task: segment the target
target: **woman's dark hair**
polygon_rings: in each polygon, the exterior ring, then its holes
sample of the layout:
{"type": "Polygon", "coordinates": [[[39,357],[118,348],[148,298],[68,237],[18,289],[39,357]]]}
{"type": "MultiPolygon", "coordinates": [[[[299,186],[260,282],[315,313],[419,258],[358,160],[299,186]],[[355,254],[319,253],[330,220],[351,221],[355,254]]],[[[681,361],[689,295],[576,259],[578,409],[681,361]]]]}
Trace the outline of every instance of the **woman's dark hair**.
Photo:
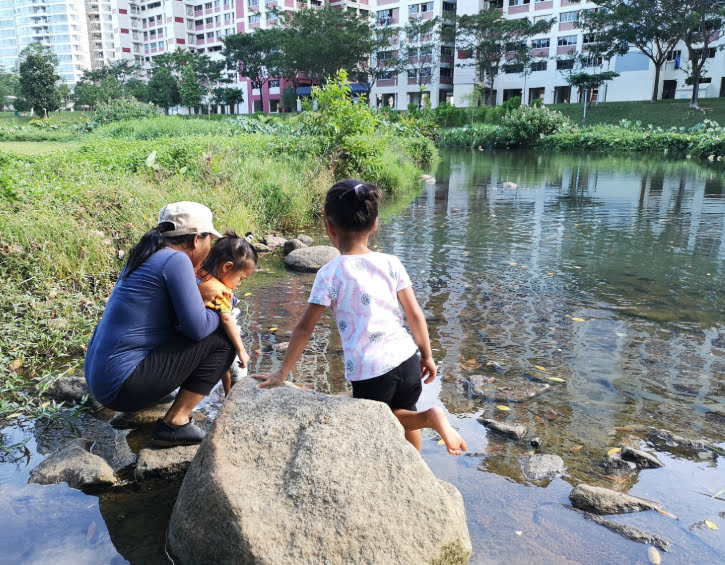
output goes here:
{"type": "Polygon", "coordinates": [[[347,231],[366,231],[372,229],[378,216],[378,206],[382,199],[382,192],[377,186],[363,183],[357,180],[347,179],[336,183],[328,191],[324,206],[324,213],[327,219],[340,229],[347,231]]]}
{"type": "Polygon", "coordinates": [[[198,234],[190,234],[168,237],[163,237],[162,233],[175,229],[175,225],[169,222],[164,222],[144,234],[139,241],[130,251],[122,276],[122,278],[126,278],[135,270],[139,267],[158,250],[170,245],[179,246],[186,248],[191,248],[197,235],[203,238],[209,235],[209,232],[198,234]]]}
{"type": "Polygon", "coordinates": [[[206,259],[202,263],[200,270],[202,278],[210,276],[219,278],[219,267],[223,265],[227,262],[232,262],[234,271],[244,268],[247,263],[251,262],[256,266],[258,259],[257,253],[245,237],[240,237],[232,230],[228,230],[223,237],[217,240],[206,259]]]}

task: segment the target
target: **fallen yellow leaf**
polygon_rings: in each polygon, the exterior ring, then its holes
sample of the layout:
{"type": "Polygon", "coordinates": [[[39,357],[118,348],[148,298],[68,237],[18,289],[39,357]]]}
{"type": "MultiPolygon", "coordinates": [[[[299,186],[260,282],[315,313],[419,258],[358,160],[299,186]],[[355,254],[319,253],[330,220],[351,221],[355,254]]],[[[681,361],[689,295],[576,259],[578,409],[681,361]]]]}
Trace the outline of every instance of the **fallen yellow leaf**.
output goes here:
{"type": "Polygon", "coordinates": [[[515,266],[518,264],[515,262],[509,262],[508,264],[511,266],[515,266]]]}
{"type": "Polygon", "coordinates": [[[253,293],[250,292],[248,292],[244,294],[245,297],[249,296],[253,293]]]}
{"type": "Polygon", "coordinates": [[[579,322],[585,322],[586,320],[582,318],[576,317],[571,317],[572,321],[579,322]]]}
{"type": "Polygon", "coordinates": [[[445,443],[443,439],[440,439],[437,443],[438,445],[442,445],[445,444],[445,443]]]}
{"type": "Polygon", "coordinates": [[[552,276],[555,274],[552,272],[547,272],[546,274],[550,276],[552,276]]]}
{"type": "Polygon", "coordinates": [[[542,367],[544,366],[534,365],[534,368],[540,371],[545,372],[546,372],[546,368],[542,367]]]}
{"type": "Polygon", "coordinates": [[[51,402],[47,401],[41,404],[41,408],[45,408],[51,404],[49,403],[51,402]]]}
{"type": "Polygon", "coordinates": [[[548,381],[549,380],[553,382],[561,383],[565,382],[565,380],[561,378],[557,377],[548,377],[548,381]]]}
{"type": "Polygon", "coordinates": [[[621,448],[611,448],[607,453],[607,455],[621,454],[621,448]]]}
{"type": "Polygon", "coordinates": [[[497,405],[496,408],[499,410],[505,411],[509,411],[510,409],[510,407],[501,405],[497,405]]]}
{"type": "Polygon", "coordinates": [[[273,327],[269,328],[269,331],[274,331],[278,330],[278,327],[273,327]]]}
{"type": "Polygon", "coordinates": [[[714,523],[708,520],[705,520],[704,522],[706,526],[712,530],[717,530],[719,529],[717,525],[714,523]]]}
{"type": "Polygon", "coordinates": [[[570,448],[570,451],[575,452],[581,451],[580,450],[584,447],[581,445],[575,445],[570,448]]]}

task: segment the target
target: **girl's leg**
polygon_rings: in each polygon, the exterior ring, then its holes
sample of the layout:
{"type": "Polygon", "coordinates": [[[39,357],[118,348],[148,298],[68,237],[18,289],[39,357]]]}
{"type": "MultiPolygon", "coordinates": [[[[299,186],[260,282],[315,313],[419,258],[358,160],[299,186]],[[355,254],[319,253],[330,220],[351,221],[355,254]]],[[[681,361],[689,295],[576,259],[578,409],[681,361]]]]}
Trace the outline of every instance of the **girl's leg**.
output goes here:
{"type": "Polygon", "coordinates": [[[407,439],[420,451],[422,441],[420,434],[421,428],[430,428],[435,430],[441,437],[445,443],[449,453],[453,455],[459,455],[468,448],[466,443],[457,431],[450,425],[442,409],[438,407],[433,407],[423,412],[416,412],[408,410],[394,410],[395,416],[399,419],[405,430],[407,439]],[[418,443],[414,442],[415,432],[417,432],[418,443]]]}

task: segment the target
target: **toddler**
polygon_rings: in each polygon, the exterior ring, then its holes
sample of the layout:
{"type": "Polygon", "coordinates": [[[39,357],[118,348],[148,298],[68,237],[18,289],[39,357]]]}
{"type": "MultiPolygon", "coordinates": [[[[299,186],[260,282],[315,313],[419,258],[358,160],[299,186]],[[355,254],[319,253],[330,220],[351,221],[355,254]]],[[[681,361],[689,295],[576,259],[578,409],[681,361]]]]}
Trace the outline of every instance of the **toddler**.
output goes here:
{"type": "Polygon", "coordinates": [[[262,381],[260,387],[270,386],[285,380],[300,358],[325,307],[331,307],[342,340],[345,358],[345,377],[352,385],[354,397],[380,401],[388,404],[404,428],[407,440],[419,450],[422,443],[421,428],[431,428],[438,432],[451,455],[460,455],[467,447],[465,441],[452,427],[439,406],[417,413],[416,404],[422,390],[421,379],[427,384],[435,379],[437,369],[433,361],[426,322],[411,286],[411,282],[400,260],[396,256],[371,251],[368,247],[369,236],[378,228],[378,205],[381,199],[380,188],[353,180],[345,180],[335,184],[327,193],[324,209],[326,226],[331,242],[342,254],[318,270],[305,313],[295,327],[280,371],[254,376],[262,381]],[[408,320],[414,340],[410,336],[404,326],[404,315],[408,320]]]}
{"type": "MultiPolygon", "coordinates": [[[[239,237],[235,232],[230,230],[216,242],[199,269],[199,289],[206,307],[216,311],[220,317],[220,322],[238,354],[236,362],[245,374],[249,358],[241,340],[240,331],[232,312],[238,300],[233,291],[243,281],[253,274],[258,260],[257,254],[245,237],[239,237]]],[[[229,395],[232,385],[231,371],[236,368],[234,366],[222,376],[222,384],[225,395],[229,395]]]]}

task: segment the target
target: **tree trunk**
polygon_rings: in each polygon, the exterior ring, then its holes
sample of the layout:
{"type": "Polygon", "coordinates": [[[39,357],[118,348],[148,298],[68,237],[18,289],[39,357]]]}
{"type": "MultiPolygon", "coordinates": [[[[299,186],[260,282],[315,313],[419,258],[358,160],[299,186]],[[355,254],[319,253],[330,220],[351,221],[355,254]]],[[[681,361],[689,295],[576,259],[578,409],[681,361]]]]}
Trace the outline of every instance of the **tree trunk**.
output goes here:
{"type": "Polygon", "coordinates": [[[583,107],[584,105],[583,112],[583,116],[582,125],[586,125],[586,119],[587,107],[589,90],[588,88],[584,90],[584,94],[583,107]]]}
{"type": "Polygon", "coordinates": [[[690,104],[691,108],[699,109],[698,98],[699,100],[699,86],[700,70],[697,66],[693,66],[693,73],[692,77],[693,83],[693,87],[690,104]]]}
{"type": "Polygon", "coordinates": [[[658,99],[659,95],[659,83],[662,63],[655,63],[655,73],[654,82],[651,100],[651,103],[656,103],[658,99]]]}

